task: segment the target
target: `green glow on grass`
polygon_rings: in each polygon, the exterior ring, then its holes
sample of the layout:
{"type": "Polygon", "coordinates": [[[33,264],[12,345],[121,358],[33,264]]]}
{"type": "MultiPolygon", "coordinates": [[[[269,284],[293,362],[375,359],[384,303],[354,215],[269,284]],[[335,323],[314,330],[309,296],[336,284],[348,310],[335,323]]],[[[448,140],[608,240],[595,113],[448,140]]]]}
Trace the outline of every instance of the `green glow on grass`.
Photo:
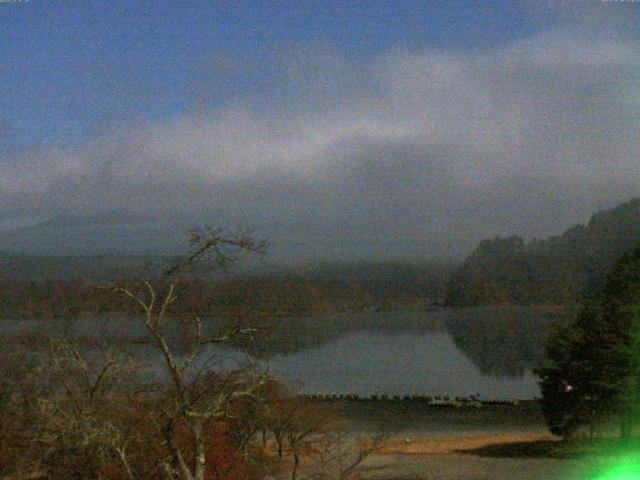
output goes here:
{"type": "Polygon", "coordinates": [[[636,459],[632,461],[625,461],[617,464],[606,470],[593,480],[640,480],[640,460],[636,459]]]}

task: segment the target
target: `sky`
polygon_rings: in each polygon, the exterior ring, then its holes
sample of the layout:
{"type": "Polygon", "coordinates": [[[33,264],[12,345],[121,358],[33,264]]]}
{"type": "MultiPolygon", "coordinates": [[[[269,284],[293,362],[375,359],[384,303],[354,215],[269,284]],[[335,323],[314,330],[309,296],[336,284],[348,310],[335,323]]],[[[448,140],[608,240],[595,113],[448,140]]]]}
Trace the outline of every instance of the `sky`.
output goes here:
{"type": "Polygon", "coordinates": [[[126,236],[138,224],[162,226],[168,246],[175,231],[193,222],[247,229],[271,241],[274,255],[290,260],[341,259],[429,260],[464,256],[482,238],[513,234],[542,238],[587,220],[592,213],[640,195],[640,2],[602,1],[268,1],[109,1],[0,1],[0,228],[5,238],[16,228],[46,222],[60,225],[55,237],[40,239],[39,249],[65,253],[118,250],[136,254],[159,244],[126,236]],[[96,223],[108,223],[111,235],[83,242],[96,223]]]}

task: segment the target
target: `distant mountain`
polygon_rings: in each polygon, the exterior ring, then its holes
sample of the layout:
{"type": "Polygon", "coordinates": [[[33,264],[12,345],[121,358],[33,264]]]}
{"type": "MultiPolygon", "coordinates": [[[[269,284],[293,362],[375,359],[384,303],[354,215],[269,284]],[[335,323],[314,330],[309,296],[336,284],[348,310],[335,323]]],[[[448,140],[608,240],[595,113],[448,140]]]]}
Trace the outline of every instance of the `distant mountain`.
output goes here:
{"type": "Polygon", "coordinates": [[[0,281],[11,282],[27,282],[49,280],[59,281],[82,280],[91,282],[96,281],[111,280],[139,275],[149,263],[157,259],[153,257],[143,256],[117,256],[113,255],[73,256],[43,256],[12,254],[0,251],[0,281]]]}
{"type": "Polygon", "coordinates": [[[184,251],[188,244],[185,232],[197,223],[185,221],[181,222],[171,219],[162,219],[151,215],[108,213],[97,215],[60,215],[36,224],[0,232],[0,249],[14,253],[38,255],[142,255],[173,254],[184,251]]]}
{"type": "Polygon", "coordinates": [[[461,265],[453,275],[447,287],[446,302],[451,305],[462,306],[485,304],[569,304],[578,302],[586,287],[599,285],[616,260],[640,242],[640,199],[633,199],[612,209],[596,213],[586,225],[577,225],[565,231],[562,235],[544,240],[534,240],[528,243],[516,236],[483,240],[475,250],[461,265]]]}
{"type": "Polygon", "coordinates": [[[95,226],[118,225],[141,225],[157,223],[161,220],[158,215],[123,212],[108,211],[98,214],[60,214],[40,223],[40,227],[78,227],[95,226]]]}

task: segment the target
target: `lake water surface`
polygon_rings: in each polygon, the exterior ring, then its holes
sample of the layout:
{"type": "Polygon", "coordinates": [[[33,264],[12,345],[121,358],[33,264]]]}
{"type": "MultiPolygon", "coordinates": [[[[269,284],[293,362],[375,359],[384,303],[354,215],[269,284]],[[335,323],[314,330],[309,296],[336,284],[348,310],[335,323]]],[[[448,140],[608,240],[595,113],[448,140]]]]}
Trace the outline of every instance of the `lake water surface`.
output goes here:
{"type": "Polygon", "coordinates": [[[542,308],[509,307],[505,308],[481,308],[454,310],[379,312],[343,314],[334,317],[281,320],[291,325],[274,327],[275,346],[266,355],[273,371],[304,392],[315,393],[396,394],[403,395],[426,393],[437,395],[464,396],[478,393],[482,398],[527,399],[540,395],[536,379],[532,371],[544,363],[544,344],[555,322],[566,321],[566,313],[542,308]],[[278,348],[279,337],[288,341],[283,348],[278,348]]]}
{"type": "MultiPolygon", "coordinates": [[[[326,316],[276,319],[260,326],[265,333],[250,346],[275,375],[287,381],[297,391],[308,393],[353,393],[363,396],[374,394],[405,395],[424,393],[435,395],[464,396],[479,394],[482,398],[529,399],[540,395],[533,370],[544,363],[544,343],[555,322],[566,321],[568,314],[559,309],[521,307],[454,309],[382,312],[352,312],[326,316]]],[[[86,336],[110,335],[126,342],[146,335],[141,322],[135,319],[102,319],[77,320],[72,330],[86,336]]],[[[239,362],[243,356],[231,347],[210,347],[205,354],[223,357],[225,362],[239,362]]],[[[3,320],[4,331],[18,331],[35,325],[18,320],[3,320]]]]}
{"type": "Polygon", "coordinates": [[[407,394],[424,393],[466,396],[477,393],[486,398],[533,398],[539,393],[535,377],[529,370],[517,376],[484,374],[455,344],[450,334],[446,332],[437,332],[422,334],[388,334],[363,331],[352,333],[314,349],[288,354],[276,355],[269,360],[274,372],[298,387],[302,391],[310,393],[355,393],[360,395],[381,394],[407,394]]]}

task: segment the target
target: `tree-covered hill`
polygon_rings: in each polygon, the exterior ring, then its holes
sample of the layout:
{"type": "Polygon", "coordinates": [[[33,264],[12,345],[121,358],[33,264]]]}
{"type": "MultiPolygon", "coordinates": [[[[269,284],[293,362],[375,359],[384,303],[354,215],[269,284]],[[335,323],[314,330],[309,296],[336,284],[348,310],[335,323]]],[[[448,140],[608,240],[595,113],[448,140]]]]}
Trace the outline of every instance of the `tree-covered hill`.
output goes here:
{"type": "Polygon", "coordinates": [[[633,199],[612,209],[595,213],[587,224],[574,226],[559,236],[528,242],[517,236],[483,240],[475,250],[461,265],[454,274],[447,288],[447,303],[455,306],[487,304],[573,304],[578,302],[586,287],[602,284],[607,272],[619,257],[640,242],[640,199],[633,199]]]}
{"type": "MultiPolygon", "coordinates": [[[[251,267],[228,274],[195,276],[190,285],[188,306],[196,311],[210,315],[255,313],[291,315],[374,309],[391,309],[438,304],[443,301],[447,281],[454,267],[442,264],[409,264],[385,262],[354,262],[350,263],[327,263],[294,267],[251,267]]],[[[27,314],[38,315],[63,315],[68,311],[79,311],[105,300],[100,294],[95,300],[92,285],[128,281],[144,278],[153,271],[161,271],[171,259],[158,257],[120,256],[31,256],[0,253],[0,317],[27,314]],[[23,309],[28,303],[30,311],[23,309]]]]}

